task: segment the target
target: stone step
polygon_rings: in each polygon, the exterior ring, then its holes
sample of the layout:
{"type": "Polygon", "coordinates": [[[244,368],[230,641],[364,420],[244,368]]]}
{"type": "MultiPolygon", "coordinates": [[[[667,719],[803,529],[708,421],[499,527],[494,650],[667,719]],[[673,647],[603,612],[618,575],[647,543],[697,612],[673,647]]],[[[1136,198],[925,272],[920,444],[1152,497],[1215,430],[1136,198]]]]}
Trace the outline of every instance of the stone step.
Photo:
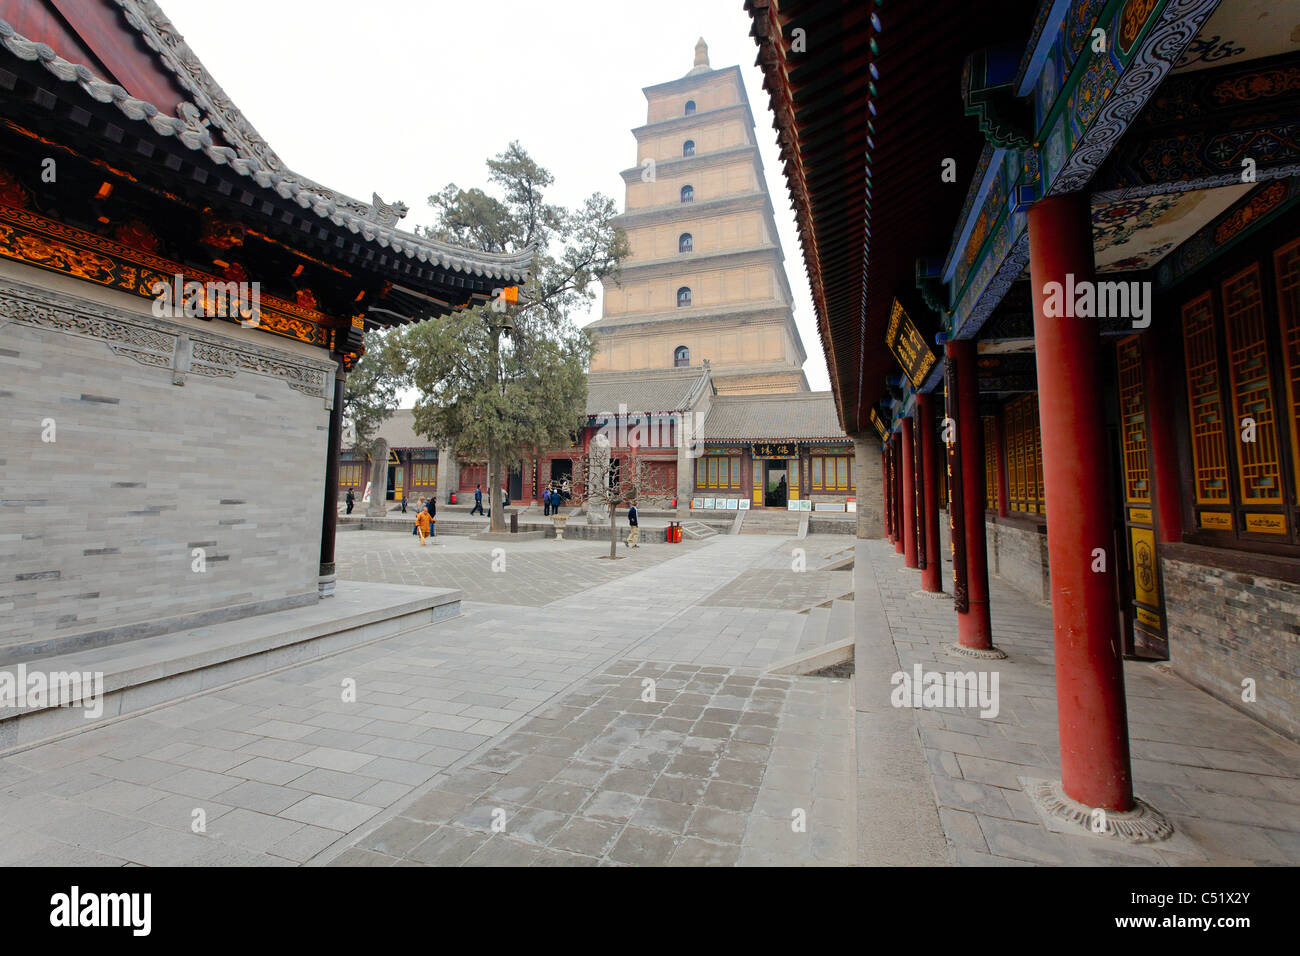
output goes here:
{"type": "Polygon", "coordinates": [[[831,616],[831,609],[822,607],[813,607],[806,616],[807,620],[797,649],[798,653],[803,654],[827,643],[831,616]]]}
{"type": "Polygon", "coordinates": [[[682,521],[683,536],[698,540],[705,539],[717,535],[718,531],[700,521],[682,521]]]}
{"type": "Polygon", "coordinates": [[[837,598],[832,603],[826,638],[826,643],[835,643],[853,638],[855,633],[854,626],[854,612],[855,606],[853,601],[837,598]]]}
{"type": "Polygon", "coordinates": [[[0,753],[78,731],[117,717],[458,616],[461,599],[460,590],[340,581],[333,597],[305,606],[116,644],[45,656],[0,667],[0,689],[45,685],[63,689],[40,700],[4,701],[0,710],[0,753]],[[58,675],[91,675],[87,681],[60,682],[58,675]]]}

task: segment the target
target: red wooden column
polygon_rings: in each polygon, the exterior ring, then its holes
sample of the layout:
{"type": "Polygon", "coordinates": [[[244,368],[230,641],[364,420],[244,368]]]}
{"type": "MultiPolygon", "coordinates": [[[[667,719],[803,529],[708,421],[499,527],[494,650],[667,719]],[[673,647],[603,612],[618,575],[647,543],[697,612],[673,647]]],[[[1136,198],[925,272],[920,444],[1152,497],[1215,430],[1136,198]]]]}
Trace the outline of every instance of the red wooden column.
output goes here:
{"type": "Polygon", "coordinates": [[[919,567],[917,547],[916,477],[914,467],[915,456],[913,420],[908,416],[901,419],[900,449],[901,453],[901,466],[903,549],[906,567],[915,568],[919,567]]]}
{"type": "Polygon", "coordinates": [[[882,448],[882,490],[884,502],[883,515],[884,532],[887,539],[892,541],[893,534],[890,504],[891,500],[889,482],[889,449],[887,443],[882,448]]]}
{"type": "Polygon", "coordinates": [[[966,610],[958,613],[959,646],[965,649],[1000,655],[993,647],[990,611],[986,531],[984,516],[986,505],[984,486],[983,424],[979,413],[977,355],[976,342],[972,340],[951,340],[945,344],[946,355],[954,361],[957,380],[956,405],[956,452],[960,463],[963,524],[963,543],[966,578],[966,610]]]}
{"type": "Polygon", "coordinates": [[[925,541],[926,566],[922,571],[922,589],[931,592],[942,592],[942,558],[940,541],[939,508],[937,481],[936,440],[934,429],[934,408],[933,395],[921,392],[917,397],[919,426],[917,439],[921,447],[921,490],[924,506],[924,526],[921,530],[925,541]]]}
{"type": "Polygon", "coordinates": [[[1000,407],[994,419],[994,431],[996,446],[997,512],[1000,517],[1007,517],[1009,513],[1009,485],[1006,454],[1005,419],[1003,411],[1000,407]]]}
{"type": "Polygon", "coordinates": [[[891,437],[892,459],[892,484],[895,534],[894,540],[896,553],[905,554],[902,494],[902,473],[903,469],[902,450],[902,438],[901,433],[894,433],[891,437]]]}
{"type": "Polygon", "coordinates": [[[1115,605],[1117,556],[1112,553],[1111,484],[1101,403],[1100,337],[1095,319],[1072,317],[1073,303],[1066,303],[1063,317],[1045,316],[1049,283],[1057,283],[1058,297],[1095,278],[1089,199],[1083,192],[1040,200],[1028,212],[1031,282],[1035,303],[1034,325],[1055,643],[1055,659],[1063,789],[1068,797],[1089,807],[1126,812],[1134,807],[1117,609],[1115,605]]]}

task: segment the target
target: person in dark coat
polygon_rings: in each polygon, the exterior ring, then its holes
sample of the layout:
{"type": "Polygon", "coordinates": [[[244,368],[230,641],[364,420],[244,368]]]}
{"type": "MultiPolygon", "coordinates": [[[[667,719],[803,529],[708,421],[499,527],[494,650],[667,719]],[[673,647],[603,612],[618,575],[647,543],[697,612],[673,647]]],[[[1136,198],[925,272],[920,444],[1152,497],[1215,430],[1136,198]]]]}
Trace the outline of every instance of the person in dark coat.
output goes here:
{"type": "Polygon", "coordinates": [[[481,486],[476,484],[474,495],[474,508],[471,510],[470,515],[477,513],[483,516],[482,495],[481,486]]]}
{"type": "Polygon", "coordinates": [[[549,516],[551,513],[551,491],[548,485],[543,491],[542,498],[544,506],[544,516],[549,516]]]}
{"type": "Polygon", "coordinates": [[[350,487],[347,492],[345,500],[346,504],[346,514],[350,515],[353,511],[355,504],[355,496],[353,491],[350,487]]]}
{"type": "Polygon", "coordinates": [[[629,532],[627,537],[624,542],[625,546],[631,548],[635,548],[639,547],[639,529],[637,509],[634,503],[629,503],[628,515],[629,532]]]}

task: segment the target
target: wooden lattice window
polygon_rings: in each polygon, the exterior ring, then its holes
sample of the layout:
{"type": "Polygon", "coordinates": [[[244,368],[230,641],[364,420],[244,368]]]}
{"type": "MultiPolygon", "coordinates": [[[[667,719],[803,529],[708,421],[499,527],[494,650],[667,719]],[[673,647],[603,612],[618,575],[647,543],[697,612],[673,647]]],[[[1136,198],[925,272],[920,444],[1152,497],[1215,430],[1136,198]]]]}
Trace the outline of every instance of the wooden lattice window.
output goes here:
{"type": "Polygon", "coordinates": [[[1151,502],[1149,452],[1147,436],[1146,414],[1143,399],[1141,342],[1135,335],[1117,345],[1117,370],[1118,374],[1122,445],[1124,460],[1125,496],[1127,503],[1147,503],[1151,502]]]}
{"type": "Polygon", "coordinates": [[[1300,419],[1300,238],[1278,250],[1275,255],[1275,263],[1279,318],[1281,326],[1287,404],[1296,492],[1300,496],[1300,435],[1297,430],[1300,419]]]}
{"type": "Polygon", "coordinates": [[[698,489],[722,490],[739,489],[741,478],[741,462],[739,456],[705,456],[696,460],[696,485],[698,489]]]}
{"type": "Polygon", "coordinates": [[[982,421],[983,425],[986,504],[986,510],[998,511],[998,477],[996,427],[996,419],[992,417],[984,417],[982,421]]]}
{"type": "Polygon", "coordinates": [[[361,465],[357,464],[345,465],[340,465],[339,478],[339,482],[340,486],[356,486],[360,484],[361,480],[361,465]]]}
{"type": "Polygon", "coordinates": [[[846,456],[831,456],[813,455],[811,459],[811,492],[842,492],[854,490],[851,458],[846,456]]]}
{"type": "Polygon", "coordinates": [[[1259,267],[1253,265],[1222,283],[1225,326],[1235,419],[1233,423],[1239,457],[1238,478],[1242,503],[1273,504],[1282,502],[1280,452],[1269,364],[1262,282],[1259,267]],[[1242,440],[1243,432],[1249,434],[1247,419],[1254,421],[1254,441],[1242,440]]]}
{"type": "Polygon", "coordinates": [[[1214,311],[1211,295],[1208,291],[1184,305],[1182,310],[1194,476],[1194,493],[1197,504],[1227,503],[1229,499],[1227,454],[1224,417],[1221,394],[1221,380],[1214,328],[1214,311]]]}
{"type": "Polygon", "coordinates": [[[437,463],[414,463],[411,467],[411,487],[436,487],[437,481],[437,463]]]}
{"type": "Polygon", "coordinates": [[[1007,464],[1009,483],[1009,507],[1012,511],[1040,515],[1045,514],[1043,486],[1042,452],[1037,395],[1030,394],[1008,403],[1005,408],[1007,464]]]}

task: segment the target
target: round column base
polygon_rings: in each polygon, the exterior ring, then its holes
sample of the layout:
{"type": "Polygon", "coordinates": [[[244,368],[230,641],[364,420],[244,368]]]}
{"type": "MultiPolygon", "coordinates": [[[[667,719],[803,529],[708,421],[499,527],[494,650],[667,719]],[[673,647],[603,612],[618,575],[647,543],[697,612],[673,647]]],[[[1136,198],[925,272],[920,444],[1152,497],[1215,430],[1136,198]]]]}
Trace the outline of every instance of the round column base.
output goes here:
{"type": "Polygon", "coordinates": [[[335,593],[337,578],[335,573],[321,574],[318,578],[318,598],[324,598],[333,597],[335,593]]]}
{"type": "Polygon", "coordinates": [[[919,589],[911,592],[910,596],[917,598],[940,599],[952,600],[952,595],[942,591],[928,591],[923,589],[919,589]]]}
{"type": "Polygon", "coordinates": [[[952,655],[976,659],[989,660],[999,660],[1007,658],[1007,654],[994,646],[986,649],[974,648],[967,647],[957,642],[946,646],[947,652],[952,655]]]}
{"type": "Polygon", "coordinates": [[[1134,809],[1127,811],[1115,811],[1089,807],[1067,796],[1059,780],[1027,780],[1025,792],[1039,811],[1052,819],[1061,820],[1074,827],[1095,835],[1110,837],[1132,845],[1168,840],[1174,833],[1173,827],[1159,811],[1139,798],[1134,797],[1134,809]]]}

